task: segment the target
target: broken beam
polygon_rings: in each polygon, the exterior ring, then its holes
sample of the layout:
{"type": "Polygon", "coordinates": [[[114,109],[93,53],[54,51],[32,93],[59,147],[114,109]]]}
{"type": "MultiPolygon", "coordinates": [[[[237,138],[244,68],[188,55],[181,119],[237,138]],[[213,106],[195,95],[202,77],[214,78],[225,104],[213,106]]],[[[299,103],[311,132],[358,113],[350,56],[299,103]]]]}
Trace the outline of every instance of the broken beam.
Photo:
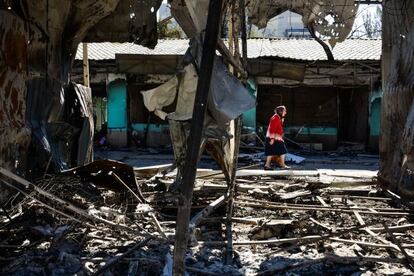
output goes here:
{"type": "Polygon", "coordinates": [[[229,50],[221,39],[219,39],[217,45],[217,49],[224,58],[226,60],[238,71],[243,78],[247,78],[247,73],[243,68],[239,59],[237,59],[231,54],[229,50]]]}
{"type": "Polygon", "coordinates": [[[390,235],[391,239],[398,247],[407,260],[408,266],[413,272],[414,270],[414,262],[412,258],[413,257],[409,255],[405,249],[401,244],[399,240],[397,239],[393,233],[384,222],[383,224],[384,228],[388,233],[390,235]]]}
{"type": "MultiPolygon", "coordinates": [[[[313,207],[295,206],[290,206],[271,204],[273,205],[261,203],[253,203],[237,201],[237,204],[239,204],[243,206],[260,208],[269,209],[273,209],[277,210],[282,209],[287,209],[305,211],[319,211],[336,212],[340,212],[353,213],[355,210],[350,209],[338,208],[316,207],[318,206],[313,207]]],[[[407,216],[411,214],[412,213],[404,212],[375,212],[363,210],[358,210],[359,213],[363,214],[367,214],[379,216],[407,216]]]]}
{"type": "Polygon", "coordinates": [[[210,204],[208,206],[198,213],[191,219],[189,229],[190,227],[190,232],[205,218],[226,201],[227,197],[223,195],[217,199],[210,204]]]}

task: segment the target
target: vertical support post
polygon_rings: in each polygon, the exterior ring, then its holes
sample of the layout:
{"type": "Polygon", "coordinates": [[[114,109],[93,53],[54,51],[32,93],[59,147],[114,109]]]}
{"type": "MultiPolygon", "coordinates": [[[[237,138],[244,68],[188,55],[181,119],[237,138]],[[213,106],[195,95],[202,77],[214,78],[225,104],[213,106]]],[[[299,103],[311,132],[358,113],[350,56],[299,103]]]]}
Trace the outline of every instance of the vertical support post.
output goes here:
{"type": "Polygon", "coordinates": [[[340,103],[339,88],[337,88],[336,95],[336,100],[337,118],[337,134],[336,143],[336,147],[338,146],[338,142],[340,138],[343,134],[341,128],[341,120],[340,103]]]}
{"type": "MultiPolygon", "coordinates": [[[[234,36],[233,38],[234,26],[233,21],[234,3],[230,3],[228,7],[228,48],[231,56],[235,55],[234,54],[234,36]]],[[[234,73],[234,69],[232,65],[229,65],[229,70],[232,74],[234,73]]]]}
{"type": "Polygon", "coordinates": [[[196,94],[193,111],[193,116],[190,131],[190,137],[192,138],[187,140],[188,145],[186,155],[186,157],[182,179],[179,187],[178,208],[175,239],[173,271],[173,275],[183,275],[185,271],[184,262],[188,239],[189,221],[191,213],[191,208],[194,182],[195,180],[198,157],[202,138],[203,124],[206,110],[211,78],[214,62],[215,52],[217,44],[222,7],[222,0],[210,0],[205,37],[204,37],[202,57],[196,94]]]}
{"type": "Polygon", "coordinates": [[[246,24],[246,19],[245,4],[245,0],[240,0],[241,20],[241,29],[242,49],[242,60],[243,66],[245,71],[247,71],[247,58],[248,60],[247,53],[247,43],[246,24]]]}
{"type": "Polygon", "coordinates": [[[89,72],[88,52],[88,48],[87,43],[82,43],[83,45],[83,80],[84,86],[89,87],[90,87],[89,72]]]}
{"type": "Polygon", "coordinates": [[[228,183],[227,202],[227,207],[226,214],[227,212],[226,221],[226,237],[227,241],[226,246],[226,264],[231,265],[233,262],[233,254],[232,231],[232,219],[234,207],[235,186],[235,182],[239,149],[241,135],[242,121],[242,116],[238,117],[230,122],[230,132],[233,137],[230,141],[230,146],[232,159],[232,163],[230,175],[230,183],[228,183]]]}

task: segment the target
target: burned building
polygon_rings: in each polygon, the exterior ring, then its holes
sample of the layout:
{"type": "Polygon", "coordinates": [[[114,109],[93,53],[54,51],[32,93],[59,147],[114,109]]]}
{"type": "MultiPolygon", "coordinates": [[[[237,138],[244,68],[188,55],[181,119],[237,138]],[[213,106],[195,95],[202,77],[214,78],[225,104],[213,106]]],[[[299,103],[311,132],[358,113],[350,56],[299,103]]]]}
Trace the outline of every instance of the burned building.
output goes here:
{"type": "MultiPolygon", "coordinates": [[[[333,51],[335,61],[328,61],[323,50],[314,39],[247,39],[249,80],[247,86],[256,98],[256,108],[244,114],[244,126],[254,132],[263,133],[275,106],[285,104],[289,111],[286,120],[286,130],[288,137],[309,147],[327,150],[336,149],[339,141],[358,143],[365,145],[374,152],[378,152],[378,136],[381,92],[378,86],[380,78],[381,39],[349,39],[337,44],[333,51]]],[[[91,83],[97,96],[106,95],[108,110],[108,141],[116,146],[137,145],[157,146],[170,144],[167,122],[146,110],[141,92],[154,88],[168,81],[172,75],[179,71],[180,63],[188,46],[188,39],[164,39],[152,50],[134,44],[99,43],[89,44],[91,83]]],[[[82,77],[82,47],[79,47],[72,76],[73,80],[80,81],[82,77]]]]}

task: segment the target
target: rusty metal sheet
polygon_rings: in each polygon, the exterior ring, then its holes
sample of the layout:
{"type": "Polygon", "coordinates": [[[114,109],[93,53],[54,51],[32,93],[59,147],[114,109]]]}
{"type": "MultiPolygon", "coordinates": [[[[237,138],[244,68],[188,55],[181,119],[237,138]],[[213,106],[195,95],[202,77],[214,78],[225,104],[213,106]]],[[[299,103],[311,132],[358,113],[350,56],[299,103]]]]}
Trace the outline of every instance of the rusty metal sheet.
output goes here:
{"type": "Polygon", "coordinates": [[[136,180],[134,171],[132,167],[124,163],[118,161],[112,160],[97,160],[82,166],[72,168],[68,170],[62,171],[62,174],[69,175],[75,175],[85,180],[93,182],[95,185],[107,188],[116,191],[125,191],[126,187],[121,183],[117,181],[113,174],[115,174],[131,189],[136,192],[142,201],[145,202],[145,200],[141,193],[140,189],[136,180]]]}
{"type": "Polygon", "coordinates": [[[26,60],[27,54],[27,40],[28,42],[27,27],[24,21],[8,12],[0,10],[0,142],[0,166],[13,170],[18,170],[22,164],[24,167],[26,153],[30,142],[30,130],[25,127],[25,112],[26,108],[25,101],[26,94],[27,66],[26,60]]]}

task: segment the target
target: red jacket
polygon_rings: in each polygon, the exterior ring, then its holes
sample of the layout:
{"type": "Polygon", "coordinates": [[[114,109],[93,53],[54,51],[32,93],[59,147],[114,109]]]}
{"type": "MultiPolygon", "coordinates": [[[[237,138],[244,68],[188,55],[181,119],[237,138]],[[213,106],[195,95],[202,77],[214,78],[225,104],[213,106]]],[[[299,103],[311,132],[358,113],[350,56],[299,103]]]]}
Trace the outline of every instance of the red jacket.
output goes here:
{"type": "Polygon", "coordinates": [[[273,138],[281,138],[283,135],[283,123],[281,118],[278,114],[274,114],[271,118],[269,122],[267,133],[266,137],[273,138]]]}

